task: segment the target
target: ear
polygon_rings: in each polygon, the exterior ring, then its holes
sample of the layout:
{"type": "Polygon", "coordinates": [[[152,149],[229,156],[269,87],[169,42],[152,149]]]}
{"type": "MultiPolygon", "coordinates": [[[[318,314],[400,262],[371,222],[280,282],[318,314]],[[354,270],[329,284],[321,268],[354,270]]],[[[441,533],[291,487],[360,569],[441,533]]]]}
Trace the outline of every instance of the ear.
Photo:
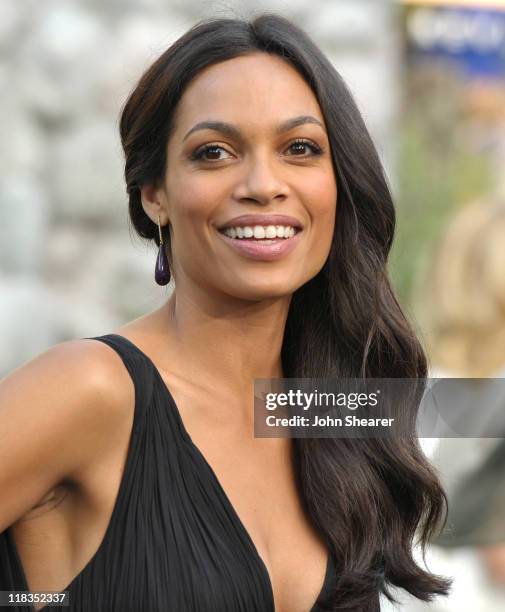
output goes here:
{"type": "Polygon", "coordinates": [[[140,188],[142,206],[145,212],[152,221],[157,224],[159,214],[161,226],[164,226],[169,222],[166,203],[166,195],[163,190],[163,189],[152,184],[146,184],[140,188]]]}

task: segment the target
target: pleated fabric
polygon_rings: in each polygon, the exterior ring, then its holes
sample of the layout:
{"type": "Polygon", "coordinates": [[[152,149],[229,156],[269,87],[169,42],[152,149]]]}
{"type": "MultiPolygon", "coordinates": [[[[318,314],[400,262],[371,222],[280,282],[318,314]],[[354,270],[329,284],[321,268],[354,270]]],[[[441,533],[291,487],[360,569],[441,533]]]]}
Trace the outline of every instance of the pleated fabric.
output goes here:
{"type": "MultiPolygon", "coordinates": [[[[246,529],[221,486],[213,470],[187,433],[175,402],[154,363],[131,341],[116,333],[91,338],[104,342],[119,354],[133,381],[135,390],[135,412],[125,467],[112,514],[104,537],[96,552],[84,568],[64,590],[69,591],[70,611],[101,612],[275,612],[271,581],[267,569],[246,529]]],[[[0,534],[0,591],[28,590],[26,578],[12,535],[8,529],[0,534]]],[[[335,558],[330,552],[323,588],[311,612],[320,612],[336,578],[335,558]]],[[[9,610],[31,610],[30,606],[17,606],[9,610]]],[[[44,612],[54,609],[46,605],[44,612]]]]}

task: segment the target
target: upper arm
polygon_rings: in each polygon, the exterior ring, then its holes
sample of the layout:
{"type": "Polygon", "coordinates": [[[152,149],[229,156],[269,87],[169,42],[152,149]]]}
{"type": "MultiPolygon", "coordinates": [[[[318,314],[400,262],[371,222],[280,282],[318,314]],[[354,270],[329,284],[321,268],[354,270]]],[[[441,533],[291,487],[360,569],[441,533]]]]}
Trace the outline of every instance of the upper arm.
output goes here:
{"type": "Polygon", "coordinates": [[[125,417],[125,410],[134,399],[133,384],[118,356],[107,345],[95,340],[81,339],[58,344],[12,372],[0,382],[0,528],[0,533],[24,515],[46,493],[57,484],[75,474],[109,446],[125,417]]]}

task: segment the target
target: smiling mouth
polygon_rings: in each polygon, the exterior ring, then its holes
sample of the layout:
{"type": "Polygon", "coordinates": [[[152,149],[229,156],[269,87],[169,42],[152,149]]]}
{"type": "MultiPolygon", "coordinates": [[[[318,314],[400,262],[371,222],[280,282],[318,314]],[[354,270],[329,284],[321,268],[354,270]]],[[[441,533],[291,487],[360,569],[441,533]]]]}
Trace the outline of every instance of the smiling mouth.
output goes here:
{"type": "Polygon", "coordinates": [[[301,231],[301,229],[288,225],[275,225],[264,226],[256,225],[254,226],[243,226],[229,227],[218,230],[223,234],[229,238],[240,241],[261,243],[266,245],[288,240],[301,231]]]}
{"type": "Polygon", "coordinates": [[[303,232],[302,228],[296,228],[292,226],[232,226],[218,230],[223,240],[237,253],[247,259],[262,261],[275,261],[283,258],[293,251],[300,242],[303,232]]]}

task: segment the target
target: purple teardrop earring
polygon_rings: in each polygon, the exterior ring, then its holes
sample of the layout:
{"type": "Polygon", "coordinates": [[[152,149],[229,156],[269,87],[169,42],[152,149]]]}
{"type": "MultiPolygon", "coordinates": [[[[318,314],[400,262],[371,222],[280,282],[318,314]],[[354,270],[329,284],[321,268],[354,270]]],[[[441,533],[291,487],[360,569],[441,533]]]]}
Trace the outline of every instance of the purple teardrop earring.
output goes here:
{"type": "Polygon", "coordinates": [[[170,270],[164,246],[160,222],[160,218],[158,213],[158,219],[159,239],[160,243],[159,248],[155,269],[155,279],[156,283],[163,286],[169,283],[171,275],[170,274],[170,270]]]}

